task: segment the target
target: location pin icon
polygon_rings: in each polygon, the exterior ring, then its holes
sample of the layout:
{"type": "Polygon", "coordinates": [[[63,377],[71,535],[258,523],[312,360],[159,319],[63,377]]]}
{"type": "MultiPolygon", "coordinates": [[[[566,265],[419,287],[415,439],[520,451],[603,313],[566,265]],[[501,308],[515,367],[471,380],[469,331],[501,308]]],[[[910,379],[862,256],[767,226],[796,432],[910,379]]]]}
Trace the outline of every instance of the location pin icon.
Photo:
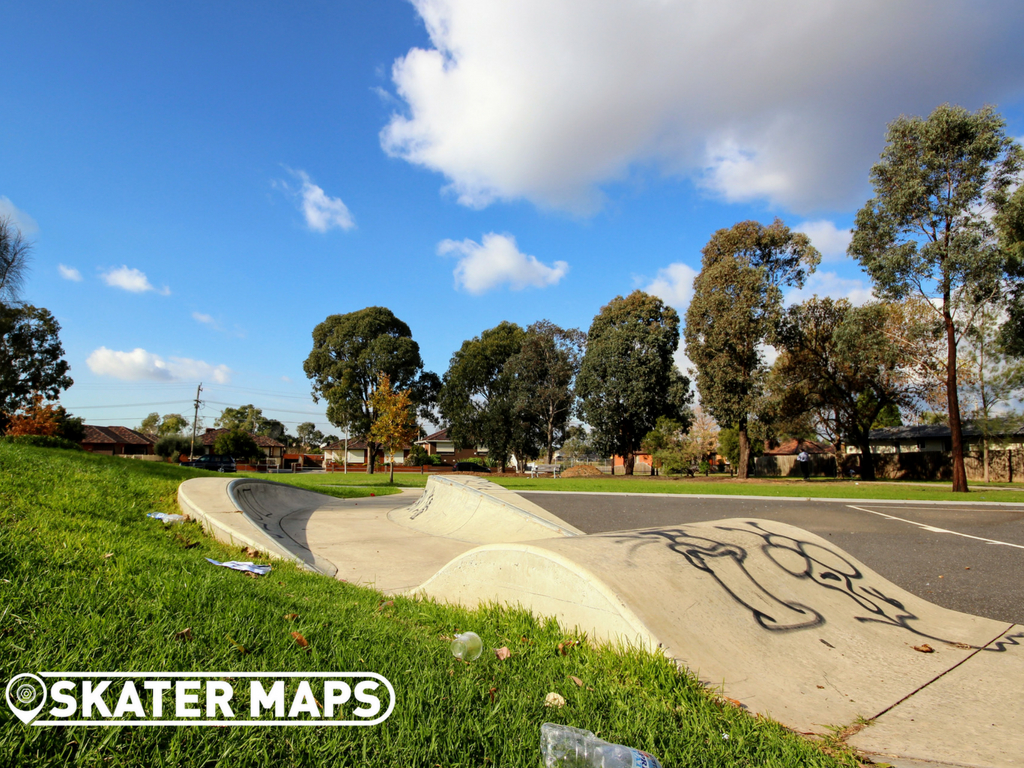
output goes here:
{"type": "Polygon", "coordinates": [[[7,685],[5,694],[8,705],[15,716],[24,723],[27,724],[34,719],[42,709],[46,701],[46,686],[42,679],[33,674],[23,673],[11,679],[7,685]],[[34,708],[28,709],[32,704],[37,704],[34,708]]]}

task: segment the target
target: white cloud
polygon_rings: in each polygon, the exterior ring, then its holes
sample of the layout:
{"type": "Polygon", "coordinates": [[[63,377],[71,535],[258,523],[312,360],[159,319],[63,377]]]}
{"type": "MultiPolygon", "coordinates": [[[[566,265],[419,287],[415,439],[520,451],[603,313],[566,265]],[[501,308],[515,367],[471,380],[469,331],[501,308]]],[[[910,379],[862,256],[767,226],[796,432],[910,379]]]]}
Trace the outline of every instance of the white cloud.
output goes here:
{"type": "Polygon", "coordinates": [[[862,280],[839,277],[835,272],[816,271],[807,280],[802,289],[794,289],[785,295],[784,302],[787,306],[793,304],[802,302],[814,296],[822,297],[843,298],[848,300],[855,306],[860,306],[875,299],[871,286],[862,280]]]}
{"type": "Polygon", "coordinates": [[[816,248],[822,253],[822,262],[838,262],[846,258],[846,252],[852,238],[852,229],[839,229],[832,221],[826,220],[804,222],[796,225],[791,229],[807,234],[816,248]]]}
{"type": "Polygon", "coordinates": [[[514,236],[491,233],[483,235],[482,244],[468,239],[461,241],[445,240],[438,244],[438,253],[442,255],[457,254],[461,257],[454,271],[456,285],[477,296],[506,282],[515,291],[530,286],[539,288],[557,284],[568,273],[569,265],[564,261],[555,261],[551,267],[542,263],[534,256],[519,252],[514,236]]]}
{"type": "Polygon", "coordinates": [[[151,291],[156,291],[162,295],[170,295],[170,288],[165,286],[158,291],[150,282],[146,275],[140,270],[123,265],[119,268],[109,270],[101,275],[107,285],[135,293],[141,293],[151,291]]]}
{"type": "Polygon", "coordinates": [[[219,328],[219,326],[215,319],[210,315],[196,311],[192,313],[193,319],[202,324],[210,326],[210,327],[219,328]]]}
{"type": "Polygon", "coordinates": [[[707,192],[734,201],[758,199],[799,211],[836,209],[863,202],[870,164],[878,159],[886,124],[901,114],[926,114],[946,101],[974,108],[1019,97],[1019,73],[1024,67],[1024,46],[1018,45],[1024,6],[1015,0],[984,0],[982,5],[925,0],[838,2],[834,0],[737,0],[723,4],[687,0],[529,0],[501,3],[472,0],[412,0],[430,35],[430,48],[413,48],[395,62],[390,76],[403,106],[381,131],[381,146],[392,155],[443,174],[462,204],[479,207],[495,201],[525,198],[539,204],[588,214],[601,204],[601,186],[645,167],[669,174],[695,177],[707,192]],[[956,56],[936,56],[938,50],[956,50],[956,56]]]}
{"type": "Polygon", "coordinates": [[[212,380],[220,384],[230,384],[231,370],[225,365],[211,365],[203,361],[176,357],[164,358],[141,348],[137,348],[129,352],[116,351],[101,347],[92,352],[86,360],[88,366],[93,373],[128,381],[151,380],[155,381],[196,380],[212,380]]]}
{"type": "Polygon", "coordinates": [[[681,315],[685,314],[693,294],[693,283],[699,271],[683,263],[672,263],[667,267],[659,270],[655,278],[643,288],[644,291],[660,298],[667,304],[676,309],[681,315]]]}
{"type": "Polygon", "coordinates": [[[81,282],[83,278],[79,270],[75,268],[67,266],[63,264],[59,264],[58,269],[61,275],[64,279],[76,282],[81,282]]]}
{"type": "Polygon", "coordinates": [[[10,199],[5,196],[0,196],[0,218],[9,217],[13,223],[21,232],[25,236],[29,236],[38,232],[39,228],[37,222],[29,215],[15,206],[10,199]]]}
{"type": "Polygon", "coordinates": [[[305,171],[286,169],[301,182],[301,187],[296,191],[287,182],[281,181],[275,182],[275,185],[287,191],[296,197],[308,227],[315,231],[324,233],[333,228],[348,230],[355,227],[354,219],[345,203],[340,198],[328,196],[323,189],[314,183],[305,171]]]}

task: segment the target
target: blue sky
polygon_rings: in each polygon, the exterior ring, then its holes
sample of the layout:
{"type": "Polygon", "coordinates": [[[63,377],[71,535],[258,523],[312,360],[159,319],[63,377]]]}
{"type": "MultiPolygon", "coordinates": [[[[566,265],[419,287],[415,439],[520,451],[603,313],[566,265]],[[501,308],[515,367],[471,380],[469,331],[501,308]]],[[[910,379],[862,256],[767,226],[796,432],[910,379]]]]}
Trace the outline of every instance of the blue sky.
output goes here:
{"type": "Polygon", "coordinates": [[[336,434],[312,400],[302,368],[314,326],[329,315],[382,304],[410,325],[428,368],[441,375],[461,342],[504,320],[526,324],[542,318],[585,329],[605,302],[638,287],[653,291],[684,312],[702,247],[715,230],[749,218],[806,229],[826,258],[805,293],[866,299],[871,285],[844,255],[844,232],[870,193],[868,170],[882,148],[885,123],[901,114],[926,114],[942,102],[998,106],[1012,136],[1024,136],[1024,7],[1018,2],[689,2],[666,0],[520,0],[514,4],[471,0],[367,0],[355,2],[247,3],[7,2],[0,59],[0,211],[13,215],[36,246],[24,298],[55,313],[75,383],[61,402],[90,423],[136,425],[149,411],[190,413],[195,386],[203,381],[207,426],[225,405],[255,404],[292,427],[307,419],[336,434]]]}

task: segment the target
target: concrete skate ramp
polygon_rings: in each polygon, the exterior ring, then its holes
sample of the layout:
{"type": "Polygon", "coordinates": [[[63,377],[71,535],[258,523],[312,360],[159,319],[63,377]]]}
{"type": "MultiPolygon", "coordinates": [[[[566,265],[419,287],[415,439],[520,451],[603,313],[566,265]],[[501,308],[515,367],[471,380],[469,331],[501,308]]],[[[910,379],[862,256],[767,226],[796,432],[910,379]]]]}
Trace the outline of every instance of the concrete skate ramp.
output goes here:
{"type": "Polygon", "coordinates": [[[433,476],[428,479],[424,493],[413,506],[396,509],[388,518],[400,525],[427,534],[479,544],[513,542],[581,535],[582,531],[566,523],[542,508],[515,493],[482,478],[472,477],[453,478],[433,476]]]}
{"type": "MultiPolygon", "coordinates": [[[[986,726],[1014,736],[1018,756],[1024,754],[1024,666],[1023,627],[941,609],[899,588],[824,539],[797,528],[773,521],[735,519],[690,525],[478,547],[454,559],[414,592],[474,607],[481,600],[517,603],[599,638],[660,649],[748,708],[802,731],[823,732],[828,725],[853,723],[858,717],[873,718],[956,667],[964,696],[997,700],[985,708],[986,726]],[[1005,674],[1019,678],[1008,684],[1005,674]]],[[[863,730],[864,749],[871,749],[871,728],[863,730]]],[[[1014,765],[994,758],[977,764],[1014,765]]]]}

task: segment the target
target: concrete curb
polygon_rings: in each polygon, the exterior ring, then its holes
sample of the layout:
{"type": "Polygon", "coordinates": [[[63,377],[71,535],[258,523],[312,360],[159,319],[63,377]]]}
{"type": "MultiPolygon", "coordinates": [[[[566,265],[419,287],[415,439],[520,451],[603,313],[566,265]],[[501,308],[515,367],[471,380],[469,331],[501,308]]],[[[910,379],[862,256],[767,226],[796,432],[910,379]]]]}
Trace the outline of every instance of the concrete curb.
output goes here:
{"type": "Polygon", "coordinates": [[[711,500],[720,499],[784,502],[823,502],[871,504],[972,506],[1024,507],[1024,502],[950,501],[922,500],[910,500],[808,497],[798,496],[762,496],[727,494],[652,493],[589,491],[534,490],[517,489],[516,493],[525,495],[536,494],[554,494],[608,496],[639,498],[650,497],[711,500]]]}

